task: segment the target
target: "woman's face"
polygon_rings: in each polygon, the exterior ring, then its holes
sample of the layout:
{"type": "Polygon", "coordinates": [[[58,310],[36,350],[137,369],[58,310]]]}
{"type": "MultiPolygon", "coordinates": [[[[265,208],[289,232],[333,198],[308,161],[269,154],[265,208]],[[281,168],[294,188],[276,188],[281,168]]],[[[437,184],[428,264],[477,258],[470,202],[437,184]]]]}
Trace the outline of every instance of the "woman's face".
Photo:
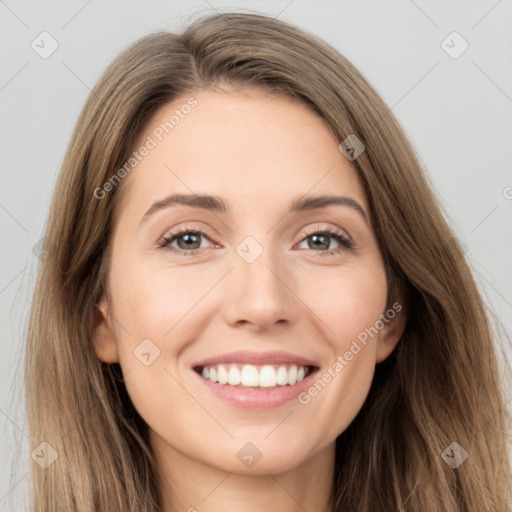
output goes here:
{"type": "Polygon", "coordinates": [[[338,147],[339,143],[322,119],[300,102],[251,90],[233,92],[203,91],[177,100],[159,110],[136,145],[137,163],[127,176],[115,226],[109,275],[110,303],[103,298],[96,322],[95,351],[104,362],[119,361],[132,402],[150,428],[151,439],[156,452],[180,455],[233,473],[275,473],[292,469],[327,448],[355,417],[368,395],[375,364],[389,355],[401,335],[399,312],[386,316],[386,280],[383,262],[370,222],[369,205],[355,170],[338,147]],[[317,200],[325,196],[339,199],[334,201],[317,200]]]}

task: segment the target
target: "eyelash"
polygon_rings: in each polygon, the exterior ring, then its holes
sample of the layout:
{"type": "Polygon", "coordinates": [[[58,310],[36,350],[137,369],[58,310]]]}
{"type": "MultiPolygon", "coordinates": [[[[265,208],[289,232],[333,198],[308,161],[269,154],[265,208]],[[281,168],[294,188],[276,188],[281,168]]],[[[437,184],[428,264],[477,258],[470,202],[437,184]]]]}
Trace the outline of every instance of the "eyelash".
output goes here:
{"type": "MultiPolygon", "coordinates": [[[[347,251],[353,248],[353,243],[349,240],[340,232],[332,228],[328,227],[321,230],[317,230],[306,233],[306,235],[301,241],[301,242],[314,235],[326,235],[335,240],[340,244],[340,247],[323,251],[313,251],[318,253],[318,256],[330,256],[347,251]]],[[[169,244],[184,234],[192,234],[202,236],[210,240],[210,239],[206,234],[199,230],[191,229],[186,226],[185,227],[163,238],[158,244],[158,248],[166,249],[184,256],[197,255],[201,254],[201,249],[183,250],[170,247],[169,244]]]]}

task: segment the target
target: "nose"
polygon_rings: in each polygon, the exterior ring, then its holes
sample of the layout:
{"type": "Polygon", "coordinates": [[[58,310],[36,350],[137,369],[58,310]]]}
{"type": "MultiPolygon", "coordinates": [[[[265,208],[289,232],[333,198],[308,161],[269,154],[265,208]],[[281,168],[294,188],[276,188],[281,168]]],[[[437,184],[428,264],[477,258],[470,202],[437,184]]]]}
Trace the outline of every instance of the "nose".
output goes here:
{"type": "Polygon", "coordinates": [[[256,332],[260,332],[270,329],[274,324],[283,325],[294,323],[299,312],[300,301],[294,291],[293,275],[283,258],[279,257],[275,250],[265,247],[262,253],[252,262],[247,261],[235,253],[233,257],[234,265],[225,284],[225,299],[223,311],[225,321],[232,326],[246,325],[256,332]]]}

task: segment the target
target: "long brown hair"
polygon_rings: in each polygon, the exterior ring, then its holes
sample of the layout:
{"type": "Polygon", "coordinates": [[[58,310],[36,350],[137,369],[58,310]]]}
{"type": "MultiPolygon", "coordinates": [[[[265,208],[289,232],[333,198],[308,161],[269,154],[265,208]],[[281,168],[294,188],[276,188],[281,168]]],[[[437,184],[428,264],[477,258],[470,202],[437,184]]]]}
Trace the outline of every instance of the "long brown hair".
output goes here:
{"type": "Polygon", "coordinates": [[[353,163],[366,192],[376,235],[386,266],[390,305],[395,289],[403,290],[408,320],[401,341],[388,359],[377,365],[370,393],[355,420],[336,440],[334,511],[509,512],[511,472],[505,434],[510,424],[490,322],[473,277],[413,149],[389,108],[350,62],[323,41],[287,23],[258,14],[226,13],[199,18],[181,36],[163,31],[142,38],[116,58],[93,89],[78,120],[60,172],[46,229],[48,255],[40,266],[30,317],[26,355],[26,393],[31,449],[46,441],[59,456],[46,470],[33,463],[33,511],[109,511],[154,512],[160,510],[156,477],[145,425],[127,395],[119,365],[100,362],[92,347],[92,320],[95,304],[105,289],[114,214],[125,180],[100,200],[95,194],[129,158],[138,136],[157,110],[172,100],[224,82],[235,87],[254,87],[296,98],[324,118],[340,142],[352,133],[365,143],[366,149],[353,163]],[[457,468],[447,462],[462,448],[469,456],[457,468]]]}

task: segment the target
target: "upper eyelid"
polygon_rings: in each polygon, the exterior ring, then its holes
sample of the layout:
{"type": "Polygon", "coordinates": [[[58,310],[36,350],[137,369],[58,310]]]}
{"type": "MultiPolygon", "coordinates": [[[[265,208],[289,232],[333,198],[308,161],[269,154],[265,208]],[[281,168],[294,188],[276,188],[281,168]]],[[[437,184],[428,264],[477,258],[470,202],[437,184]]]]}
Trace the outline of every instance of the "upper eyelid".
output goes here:
{"type": "MultiPolygon", "coordinates": [[[[304,234],[307,237],[313,234],[325,232],[328,234],[338,234],[351,242],[352,238],[347,231],[341,228],[337,227],[332,227],[332,226],[321,228],[323,227],[316,226],[312,228],[307,228],[304,234]]],[[[304,237],[300,239],[302,240],[304,238],[304,237]]]]}
{"type": "MultiPolygon", "coordinates": [[[[204,228],[189,227],[186,225],[180,228],[167,230],[166,233],[162,237],[162,238],[166,237],[167,238],[181,234],[191,232],[199,233],[206,236],[210,238],[212,236],[204,228]]],[[[327,226],[329,227],[323,227],[316,225],[312,227],[306,228],[303,234],[306,235],[314,234],[318,232],[327,232],[332,231],[341,232],[347,236],[347,238],[349,237],[348,233],[344,229],[337,227],[327,226]]]]}

